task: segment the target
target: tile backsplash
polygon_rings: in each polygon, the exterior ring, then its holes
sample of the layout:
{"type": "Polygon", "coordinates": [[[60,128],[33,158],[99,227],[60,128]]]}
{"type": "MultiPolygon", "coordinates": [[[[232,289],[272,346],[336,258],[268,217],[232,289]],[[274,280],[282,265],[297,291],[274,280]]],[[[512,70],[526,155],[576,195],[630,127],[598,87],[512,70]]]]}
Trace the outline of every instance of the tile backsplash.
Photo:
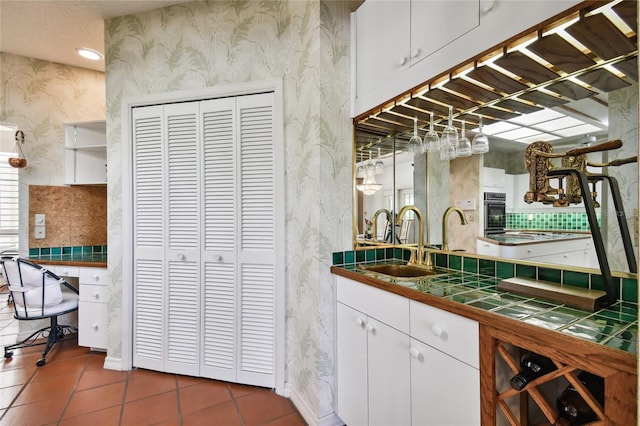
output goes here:
{"type": "MultiPolygon", "coordinates": [[[[520,263],[516,260],[499,260],[485,259],[462,255],[445,253],[435,253],[433,259],[436,266],[448,268],[453,270],[501,278],[521,277],[536,279],[590,289],[605,290],[600,273],[591,273],[583,269],[579,270],[565,269],[560,265],[534,265],[530,263],[520,263]]],[[[340,266],[397,259],[407,261],[410,256],[410,250],[398,248],[373,248],[364,250],[353,250],[333,253],[333,265],[340,266]]],[[[614,276],[613,278],[619,299],[629,302],[638,303],[637,278],[632,278],[628,273],[621,276],[614,276]]]]}
{"type": "Polygon", "coordinates": [[[101,247],[107,245],[107,189],[106,185],[98,186],[59,186],[29,185],[29,249],[50,248],[88,247],[101,247]],[[45,214],[46,237],[42,239],[35,239],[35,214],[45,214]]]}
{"type": "MultiPolygon", "coordinates": [[[[589,232],[590,228],[587,216],[585,212],[542,212],[534,213],[528,212],[524,213],[512,212],[506,212],[506,229],[531,230],[577,231],[589,232]]],[[[601,223],[601,218],[599,210],[597,214],[598,223],[601,223]]]]}

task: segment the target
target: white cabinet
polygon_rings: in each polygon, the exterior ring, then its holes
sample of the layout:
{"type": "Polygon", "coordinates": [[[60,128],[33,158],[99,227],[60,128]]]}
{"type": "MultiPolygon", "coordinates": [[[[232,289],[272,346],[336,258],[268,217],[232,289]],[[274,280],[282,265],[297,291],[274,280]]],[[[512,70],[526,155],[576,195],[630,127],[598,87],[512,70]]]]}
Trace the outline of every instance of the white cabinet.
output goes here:
{"type": "MultiPolygon", "coordinates": [[[[106,325],[107,317],[107,268],[61,265],[42,265],[59,276],[65,278],[78,278],[79,295],[78,318],[78,342],[79,346],[91,347],[93,349],[106,350],[107,344],[107,329],[106,325]]],[[[76,280],[69,280],[70,284],[76,280]]]]}
{"type": "Polygon", "coordinates": [[[384,80],[393,76],[398,70],[409,66],[411,2],[409,0],[391,1],[366,1],[352,16],[352,25],[355,41],[354,55],[355,61],[354,67],[357,75],[354,82],[355,96],[371,91],[379,85],[384,84],[384,80]]]}
{"type": "Polygon", "coordinates": [[[445,425],[480,424],[479,347],[477,322],[450,313],[382,290],[337,276],[337,341],[336,345],[337,415],[348,425],[445,425]]]}
{"type": "Polygon", "coordinates": [[[107,268],[79,267],[79,287],[80,291],[78,329],[79,327],[78,342],[79,345],[99,349],[106,349],[107,345],[107,329],[106,325],[107,315],[107,268]]]}
{"type": "Polygon", "coordinates": [[[412,425],[480,425],[479,342],[479,326],[477,322],[419,302],[410,301],[411,367],[412,425]]]}
{"type": "Polygon", "coordinates": [[[496,168],[482,167],[481,172],[481,183],[484,189],[484,192],[505,192],[505,178],[506,180],[505,170],[496,168]]]}
{"type": "Polygon", "coordinates": [[[595,268],[599,267],[592,238],[577,238],[579,239],[555,240],[544,242],[535,242],[527,244],[509,245],[502,245],[481,239],[477,239],[477,254],[488,256],[525,260],[544,263],[561,264],[569,266],[588,267],[595,268]]]}
{"type": "Polygon", "coordinates": [[[68,123],[64,124],[64,168],[65,184],[105,184],[107,180],[106,126],[106,121],[92,121],[90,122],[68,123]]]}
{"type": "Polygon", "coordinates": [[[411,409],[410,402],[410,370],[408,326],[409,322],[409,301],[405,298],[340,277],[338,277],[337,330],[337,413],[347,425],[409,425],[411,409]],[[399,330],[393,326],[399,327],[405,331],[399,330]]]}
{"type": "Polygon", "coordinates": [[[411,361],[411,389],[412,411],[412,425],[426,425],[441,426],[480,425],[480,395],[479,370],[460,361],[415,339],[411,339],[411,348],[413,355],[411,361]]]}
{"type": "Polygon", "coordinates": [[[357,116],[372,109],[477,55],[558,14],[580,2],[575,0],[541,2],[537,0],[525,0],[515,1],[493,0],[436,1],[424,0],[366,0],[352,15],[352,53],[352,116],[357,116]]]}
{"type": "Polygon", "coordinates": [[[480,24],[479,9],[479,0],[463,0],[454,2],[441,0],[368,0],[352,16],[352,22],[354,41],[355,97],[364,94],[384,85],[391,79],[401,78],[402,71],[424,59],[480,24]]]}

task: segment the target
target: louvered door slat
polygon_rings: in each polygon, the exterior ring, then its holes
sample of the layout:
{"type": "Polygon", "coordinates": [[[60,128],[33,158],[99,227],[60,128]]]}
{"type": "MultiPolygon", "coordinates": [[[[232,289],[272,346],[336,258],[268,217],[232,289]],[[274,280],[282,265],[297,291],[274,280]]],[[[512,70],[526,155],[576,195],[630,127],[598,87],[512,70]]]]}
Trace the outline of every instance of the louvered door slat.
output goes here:
{"type": "Polygon", "coordinates": [[[164,369],[164,334],[163,319],[164,315],[163,310],[165,289],[162,264],[162,260],[138,260],[134,265],[134,275],[135,279],[134,292],[134,298],[135,302],[133,315],[134,319],[134,365],[145,368],[164,369]]]}
{"type": "Polygon", "coordinates": [[[200,287],[198,282],[199,276],[198,272],[199,262],[195,261],[169,261],[167,285],[168,290],[167,325],[167,371],[182,374],[197,375],[199,371],[200,353],[200,308],[200,287]]]}
{"type": "Polygon", "coordinates": [[[198,149],[198,103],[175,105],[166,108],[167,144],[168,144],[167,163],[168,199],[168,241],[170,249],[197,249],[199,244],[199,233],[198,229],[199,221],[199,203],[198,190],[199,186],[198,163],[199,154],[198,149]]]}
{"type": "Polygon", "coordinates": [[[234,206],[235,178],[235,157],[234,150],[236,134],[235,129],[235,101],[232,97],[202,102],[201,107],[201,115],[203,123],[203,167],[204,201],[204,251],[230,251],[234,250],[235,230],[234,206]]]}
{"type": "Polygon", "coordinates": [[[150,107],[143,109],[134,110],[133,130],[134,146],[133,152],[134,170],[134,209],[135,213],[134,228],[134,240],[136,246],[157,247],[163,247],[163,235],[157,231],[162,225],[163,188],[162,183],[163,171],[162,136],[163,129],[162,122],[162,109],[158,107],[150,107]]]}
{"type": "Polygon", "coordinates": [[[242,267],[241,277],[242,281],[241,310],[241,360],[240,369],[246,373],[257,373],[267,375],[273,374],[274,362],[274,334],[275,330],[274,317],[274,268],[269,265],[259,265],[244,263],[242,267]]]}
{"type": "Polygon", "coordinates": [[[241,201],[241,244],[243,250],[274,250],[274,176],[273,105],[249,105],[239,107],[240,135],[241,201]]]}
{"type": "Polygon", "coordinates": [[[236,380],[236,312],[236,286],[235,267],[233,263],[206,262],[204,267],[205,277],[204,304],[205,308],[203,318],[203,349],[202,376],[223,380],[236,380]]]}

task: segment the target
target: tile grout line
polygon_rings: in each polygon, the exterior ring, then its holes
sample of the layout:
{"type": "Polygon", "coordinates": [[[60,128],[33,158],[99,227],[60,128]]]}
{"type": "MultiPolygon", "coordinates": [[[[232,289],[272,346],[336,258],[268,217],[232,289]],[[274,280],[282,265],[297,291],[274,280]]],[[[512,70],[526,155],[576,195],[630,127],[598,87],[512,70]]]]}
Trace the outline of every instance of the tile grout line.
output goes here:
{"type": "MultiPolygon", "coordinates": [[[[89,357],[85,355],[85,361],[84,366],[76,381],[65,404],[58,420],[56,423],[58,426],[62,421],[67,409],[77,389],[79,383],[87,368],[87,365],[89,361],[89,357]]],[[[58,349],[60,348],[55,348],[58,349]]]]}
{"type": "Polygon", "coordinates": [[[240,420],[241,426],[246,426],[244,419],[241,413],[235,397],[232,391],[229,383],[226,383],[226,386],[231,398],[232,403],[240,420]]]}

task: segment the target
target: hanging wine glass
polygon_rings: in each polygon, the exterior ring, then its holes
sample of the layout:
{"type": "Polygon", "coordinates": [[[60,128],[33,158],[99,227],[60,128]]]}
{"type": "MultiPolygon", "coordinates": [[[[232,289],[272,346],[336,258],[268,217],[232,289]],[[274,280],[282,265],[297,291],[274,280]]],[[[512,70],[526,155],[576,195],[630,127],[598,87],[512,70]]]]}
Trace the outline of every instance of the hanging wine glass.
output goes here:
{"type": "Polygon", "coordinates": [[[487,137],[483,132],[483,127],[482,116],[479,116],[479,122],[478,133],[474,137],[472,143],[472,154],[481,154],[489,152],[489,141],[487,137]]]}
{"type": "Polygon", "coordinates": [[[376,162],[375,163],[375,175],[379,175],[384,173],[384,163],[381,159],[381,148],[378,147],[378,157],[376,162]]]}
{"type": "Polygon", "coordinates": [[[417,117],[414,117],[414,133],[412,137],[410,139],[408,143],[408,151],[411,153],[416,154],[420,154],[422,151],[422,139],[418,136],[417,127],[417,117]]]}
{"type": "Polygon", "coordinates": [[[471,156],[472,152],[472,147],[471,142],[466,136],[465,126],[465,122],[466,121],[462,120],[462,124],[461,133],[458,146],[456,152],[456,157],[466,157],[471,156]]]}
{"type": "Polygon", "coordinates": [[[433,116],[434,116],[433,112],[429,112],[430,116],[430,123],[428,132],[425,134],[423,144],[423,152],[434,152],[440,150],[440,139],[438,135],[434,129],[433,116]]]}
{"type": "Polygon", "coordinates": [[[452,160],[456,158],[456,149],[452,144],[448,143],[444,144],[443,144],[440,150],[440,159],[443,160],[452,160]]]}
{"type": "Polygon", "coordinates": [[[441,135],[440,140],[441,149],[440,158],[444,160],[448,159],[450,160],[456,158],[456,150],[458,146],[459,142],[457,130],[453,125],[452,107],[449,105],[449,110],[448,123],[441,135]]]}
{"type": "Polygon", "coordinates": [[[356,178],[363,179],[365,178],[366,171],[365,166],[363,162],[364,158],[363,157],[363,153],[361,152],[359,153],[360,157],[360,164],[357,168],[356,173],[356,178]]]}

